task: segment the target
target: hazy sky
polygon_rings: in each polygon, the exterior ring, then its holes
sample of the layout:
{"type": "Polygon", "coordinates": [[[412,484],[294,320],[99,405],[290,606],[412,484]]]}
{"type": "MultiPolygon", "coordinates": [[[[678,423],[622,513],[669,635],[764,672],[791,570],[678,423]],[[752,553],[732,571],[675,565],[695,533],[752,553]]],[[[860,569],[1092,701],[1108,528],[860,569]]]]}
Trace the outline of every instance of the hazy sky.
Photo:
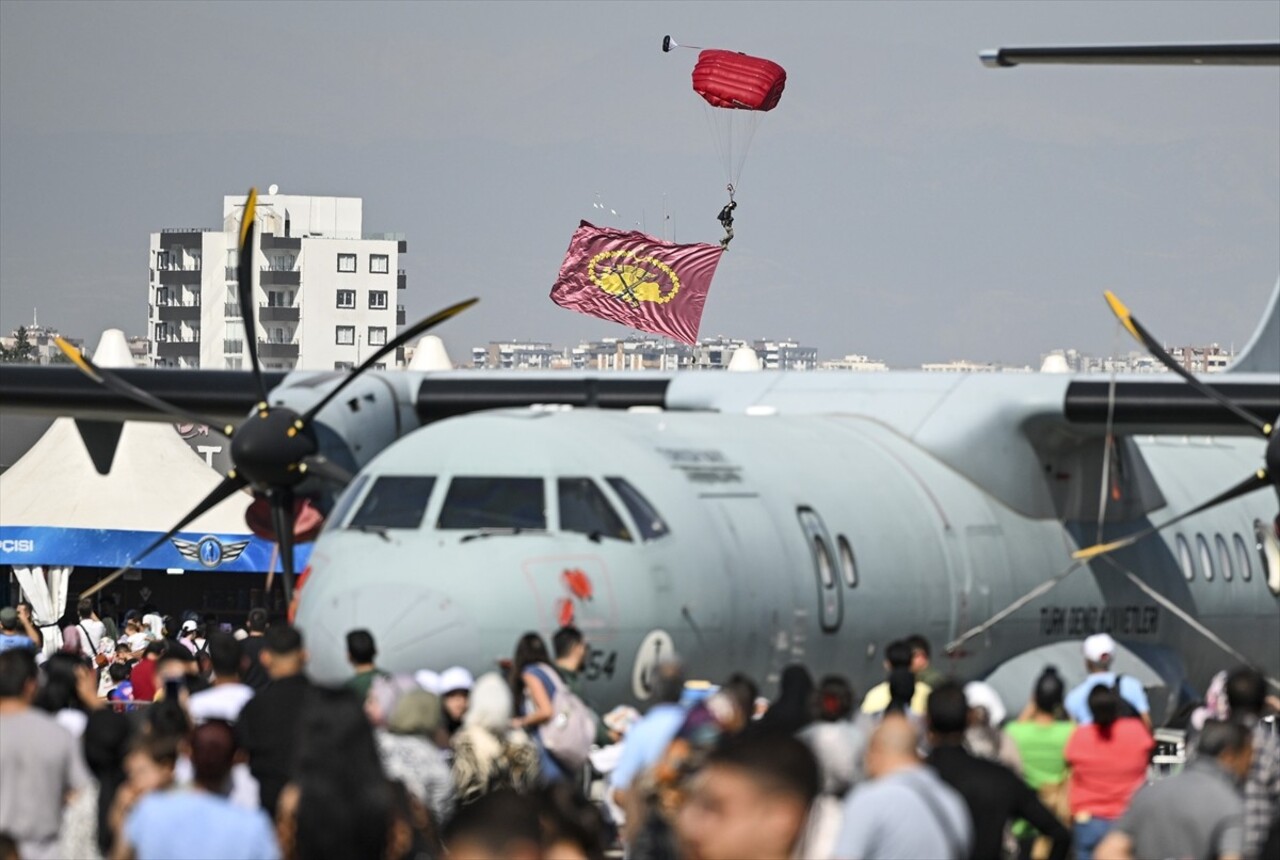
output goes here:
{"type": "Polygon", "coordinates": [[[717,241],[724,180],[700,100],[689,88],[694,51],[660,52],[661,36],[770,57],[789,71],[783,102],[762,122],[742,178],[734,244],[720,266],[703,318],[702,335],[795,337],[829,357],[859,351],[899,365],[954,358],[1031,362],[1048,349],[1072,345],[1098,354],[1125,348],[1100,296],[1105,287],[1118,291],[1144,323],[1170,343],[1244,343],[1280,272],[1280,69],[982,67],[977,51],[1001,45],[1280,39],[1280,2],[1043,3],[360,3],[71,3],[0,1],[0,330],[7,332],[39,309],[40,321],[91,341],[108,325],[145,333],[148,233],[169,226],[216,226],[223,195],[278,183],[283,193],[363,196],[366,229],[407,233],[409,289],[400,295],[412,318],[472,294],[483,303],[441,331],[455,358],[488,339],[537,338],[564,344],[628,331],[557,308],[547,297],[572,231],[599,198],[621,214],[615,223],[660,232],[664,195],[680,241],[717,241]]]}

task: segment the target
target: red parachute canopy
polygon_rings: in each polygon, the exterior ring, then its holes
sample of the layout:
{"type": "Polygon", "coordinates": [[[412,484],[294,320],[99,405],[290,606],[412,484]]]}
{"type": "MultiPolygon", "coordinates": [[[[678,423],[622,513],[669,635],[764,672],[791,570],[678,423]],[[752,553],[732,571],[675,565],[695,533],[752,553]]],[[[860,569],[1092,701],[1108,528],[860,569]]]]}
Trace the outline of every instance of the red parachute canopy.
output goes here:
{"type": "Polygon", "coordinates": [[[786,81],[786,72],[781,66],[771,61],[736,52],[716,49],[701,50],[692,75],[693,89],[713,107],[759,111],[769,111],[779,103],[786,81]]]}

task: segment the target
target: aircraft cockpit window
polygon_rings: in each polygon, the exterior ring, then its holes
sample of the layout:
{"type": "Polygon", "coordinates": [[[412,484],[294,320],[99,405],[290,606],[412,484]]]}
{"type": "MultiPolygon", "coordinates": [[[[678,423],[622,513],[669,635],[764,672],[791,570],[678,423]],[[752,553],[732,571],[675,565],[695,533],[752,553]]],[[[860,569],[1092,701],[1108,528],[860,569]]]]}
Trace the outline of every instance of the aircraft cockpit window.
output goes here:
{"type": "Polygon", "coordinates": [[[427,476],[397,476],[385,475],[377,478],[355,514],[347,525],[348,529],[416,529],[420,527],[436,478],[427,476]]]}
{"type": "Polygon", "coordinates": [[[1233,534],[1233,542],[1236,552],[1237,560],[1240,568],[1242,580],[1247,582],[1252,580],[1252,564],[1248,548],[1244,538],[1239,533],[1233,534]]]}
{"type": "Polygon", "coordinates": [[[343,491],[338,498],[332,511],[325,521],[324,530],[341,526],[356,502],[360,497],[369,480],[369,476],[365,474],[356,477],[343,491]]]}
{"type": "Polygon", "coordinates": [[[845,535],[838,535],[837,540],[837,546],[842,574],[846,585],[851,588],[856,587],[858,583],[858,574],[856,562],[851,545],[845,535]]]}
{"type": "Polygon", "coordinates": [[[607,477],[606,480],[622,501],[633,519],[642,539],[646,541],[656,540],[667,536],[671,532],[665,521],[643,494],[626,480],[620,477],[607,477]]]}
{"type": "Polygon", "coordinates": [[[628,542],[632,540],[630,533],[619,516],[595,482],[588,478],[559,478],[558,483],[558,495],[561,530],[590,536],[612,538],[628,542]]]}
{"type": "Polygon", "coordinates": [[[543,530],[547,529],[543,480],[539,478],[507,477],[457,477],[452,480],[437,523],[437,528],[443,530],[501,529],[523,530],[543,530]]]}
{"type": "Polygon", "coordinates": [[[1228,544],[1225,539],[1220,533],[1215,536],[1215,547],[1217,551],[1218,559],[1224,580],[1231,581],[1234,576],[1234,568],[1233,561],[1228,544]]]}
{"type": "Polygon", "coordinates": [[[1202,569],[1206,581],[1212,581],[1215,576],[1215,563],[1207,541],[1203,534],[1198,534],[1196,538],[1197,548],[1202,569]]]}
{"type": "Polygon", "coordinates": [[[1190,547],[1186,539],[1181,533],[1176,536],[1176,541],[1179,563],[1185,579],[1190,582],[1194,580],[1195,576],[1195,568],[1194,559],[1191,552],[1190,547]]]}

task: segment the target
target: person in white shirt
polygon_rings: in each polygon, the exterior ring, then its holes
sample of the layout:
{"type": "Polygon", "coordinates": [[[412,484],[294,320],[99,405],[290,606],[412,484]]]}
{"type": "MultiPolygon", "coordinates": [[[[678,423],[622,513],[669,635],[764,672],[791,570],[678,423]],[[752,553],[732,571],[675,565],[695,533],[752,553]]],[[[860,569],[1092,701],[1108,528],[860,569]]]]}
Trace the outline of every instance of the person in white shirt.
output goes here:
{"type": "Polygon", "coordinates": [[[188,710],[193,722],[197,725],[215,719],[233,723],[237,721],[243,707],[254,695],[253,688],[241,682],[240,677],[245,659],[242,643],[231,634],[216,632],[208,637],[208,650],[214,674],[213,684],[210,688],[191,695],[189,699],[188,710]]]}
{"type": "Polygon", "coordinates": [[[97,618],[91,599],[83,598],[78,601],[77,608],[80,651],[83,656],[93,661],[97,654],[99,644],[105,632],[105,625],[97,618]]]}

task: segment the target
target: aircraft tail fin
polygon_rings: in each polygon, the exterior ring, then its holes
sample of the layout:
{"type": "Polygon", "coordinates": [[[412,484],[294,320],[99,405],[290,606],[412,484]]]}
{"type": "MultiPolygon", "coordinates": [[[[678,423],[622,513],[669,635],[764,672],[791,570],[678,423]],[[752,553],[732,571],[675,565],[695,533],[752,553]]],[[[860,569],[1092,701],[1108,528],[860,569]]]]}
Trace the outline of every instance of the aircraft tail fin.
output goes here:
{"type": "Polygon", "coordinates": [[[1259,326],[1248,343],[1227,369],[1227,373],[1280,373],[1280,279],[1278,279],[1259,326]]]}

